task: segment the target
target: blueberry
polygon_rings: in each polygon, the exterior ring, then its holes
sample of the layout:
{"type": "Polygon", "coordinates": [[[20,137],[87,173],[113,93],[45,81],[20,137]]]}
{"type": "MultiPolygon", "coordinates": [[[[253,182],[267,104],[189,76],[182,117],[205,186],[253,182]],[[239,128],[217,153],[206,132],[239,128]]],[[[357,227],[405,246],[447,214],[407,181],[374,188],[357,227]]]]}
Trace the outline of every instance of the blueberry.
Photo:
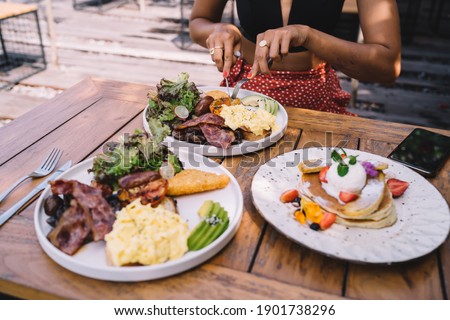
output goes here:
{"type": "Polygon", "coordinates": [[[315,231],[319,231],[320,229],[320,225],[317,223],[312,223],[310,226],[311,229],[315,231]]]}

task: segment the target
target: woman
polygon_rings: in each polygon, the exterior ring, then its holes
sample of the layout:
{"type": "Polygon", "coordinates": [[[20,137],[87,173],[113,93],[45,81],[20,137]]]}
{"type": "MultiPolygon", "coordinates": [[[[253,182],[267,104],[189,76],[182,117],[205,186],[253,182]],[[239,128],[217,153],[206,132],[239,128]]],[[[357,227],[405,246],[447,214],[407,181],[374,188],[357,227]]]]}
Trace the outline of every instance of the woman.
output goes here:
{"type": "Polygon", "coordinates": [[[364,39],[364,44],[355,43],[337,38],[332,35],[342,10],[344,0],[236,0],[241,29],[229,23],[222,23],[221,19],[227,0],[195,0],[190,22],[190,34],[193,41],[209,49],[213,61],[232,87],[240,79],[246,77],[252,78],[241,87],[269,95],[285,105],[345,114],[351,114],[345,110],[351,96],[341,89],[335,72],[330,66],[334,67],[352,78],[368,82],[393,83],[400,74],[401,54],[401,45],[398,12],[395,0],[357,0],[360,25],[364,39]],[[269,68],[269,58],[273,59],[273,65],[269,68]]]}

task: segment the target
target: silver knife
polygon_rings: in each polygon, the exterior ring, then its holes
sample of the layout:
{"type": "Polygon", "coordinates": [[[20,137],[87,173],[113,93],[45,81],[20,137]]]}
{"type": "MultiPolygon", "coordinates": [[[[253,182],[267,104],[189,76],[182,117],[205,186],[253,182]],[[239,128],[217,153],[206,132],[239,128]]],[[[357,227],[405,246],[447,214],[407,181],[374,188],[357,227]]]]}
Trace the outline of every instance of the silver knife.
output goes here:
{"type": "Polygon", "coordinates": [[[55,172],[37,186],[28,194],[22,199],[1,215],[0,216],[0,227],[7,221],[25,204],[38,193],[43,190],[48,186],[48,182],[56,179],[64,172],[72,166],[72,162],[73,161],[69,160],[55,172]]]}

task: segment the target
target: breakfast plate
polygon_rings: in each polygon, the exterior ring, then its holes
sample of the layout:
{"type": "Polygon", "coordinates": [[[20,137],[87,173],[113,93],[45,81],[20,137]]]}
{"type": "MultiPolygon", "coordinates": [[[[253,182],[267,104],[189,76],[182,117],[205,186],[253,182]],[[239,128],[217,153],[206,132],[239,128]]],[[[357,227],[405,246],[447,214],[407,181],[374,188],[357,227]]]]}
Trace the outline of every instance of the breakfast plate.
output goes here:
{"type": "MultiPolygon", "coordinates": [[[[227,210],[230,221],[228,227],[224,233],[212,243],[201,250],[188,252],[179,259],[169,261],[164,263],[146,266],[127,266],[119,267],[108,265],[105,252],[105,241],[94,242],[84,245],[75,255],[70,256],[57,249],[46,237],[52,228],[46,223],[47,217],[44,212],[44,200],[51,194],[50,187],[45,188],[37,203],[34,215],[35,229],[39,243],[48,256],[61,266],[73,272],[84,276],[102,280],[118,281],[122,282],[151,280],[171,276],[190,269],[202,263],[216,254],[231,240],[237,231],[241,221],[243,209],[243,198],[241,190],[235,178],[224,168],[215,162],[197,154],[189,153],[185,150],[179,150],[178,155],[186,169],[193,168],[218,174],[225,174],[230,177],[230,182],[224,189],[176,197],[179,214],[186,220],[191,231],[200,221],[197,210],[206,200],[218,201],[227,210]]],[[[74,179],[89,185],[94,175],[86,171],[92,167],[93,157],[76,165],[60,176],[60,179],[74,179]]]]}
{"type": "MultiPolygon", "coordinates": [[[[193,152],[208,156],[227,156],[238,155],[255,152],[265,148],[275,143],[282,138],[286,130],[288,121],[287,113],[283,106],[278,103],[278,110],[276,118],[276,122],[278,129],[262,139],[255,141],[244,140],[241,144],[232,145],[227,149],[219,148],[208,144],[203,145],[191,143],[184,141],[178,140],[171,136],[166,137],[166,139],[162,143],[172,149],[184,148],[193,152]]],[[[197,88],[202,92],[206,92],[216,90],[227,92],[226,87],[205,86],[197,88]]],[[[268,97],[266,96],[252,91],[241,89],[238,94],[238,98],[243,98],[252,95],[260,95],[263,97],[268,97]]],[[[143,113],[143,125],[144,129],[147,133],[151,134],[146,117],[148,106],[148,104],[143,113]]]]}
{"type": "Polygon", "coordinates": [[[315,231],[295,220],[293,216],[292,208],[280,201],[280,196],[285,190],[297,188],[302,174],[297,166],[300,162],[309,159],[329,159],[332,148],[316,148],[300,149],[280,155],[260,167],[253,179],[251,188],[253,203],[262,216],[277,230],[291,240],[311,249],[332,257],[355,262],[386,264],[406,261],[420,257],[429,253],[441,245],[447,237],[450,227],[450,214],[448,205],[438,190],[424,178],[410,169],[398,163],[380,156],[356,150],[343,149],[349,154],[357,156],[359,161],[372,160],[386,163],[390,166],[384,170],[387,178],[395,178],[409,182],[409,189],[399,198],[394,199],[394,203],[398,217],[397,222],[391,226],[379,229],[366,229],[335,224],[330,228],[324,231],[315,231]]]}

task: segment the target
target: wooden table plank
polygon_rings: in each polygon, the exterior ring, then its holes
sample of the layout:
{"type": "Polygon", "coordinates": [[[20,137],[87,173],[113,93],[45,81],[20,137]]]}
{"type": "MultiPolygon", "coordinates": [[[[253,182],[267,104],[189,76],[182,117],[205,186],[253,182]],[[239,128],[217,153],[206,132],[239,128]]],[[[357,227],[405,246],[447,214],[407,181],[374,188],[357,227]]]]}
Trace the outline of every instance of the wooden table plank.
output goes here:
{"type": "MultiPolygon", "coordinates": [[[[346,266],[345,262],[327,257],[295,243],[270,226],[265,233],[252,270],[252,273],[285,282],[298,285],[307,288],[321,291],[337,295],[341,295],[346,266]]],[[[358,139],[349,135],[335,134],[330,133],[326,134],[322,131],[315,131],[310,128],[302,130],[300,140],[296,149],[315,147],[345,145],[349,148],[356,148],[358,143],[358,139]]]]}
{"type": "Polygon", "coordinates": [[[35,108],[4,127],[0,128],[0,150],[3,150],[0,154],[0,166],[37,141],[60,126],[63,123],[69,120],[101,99],[101,95],[91,79],[87,79],[74,86],[69,92],[64,92],[53,99],[47,102],[42,106],[35,108]],[[33,131],[33,135],[28,133],[33,131]]]}
{"type": "MultiPolygon", "coordinates": [[[[76,163],[82,160],[91,152],[99,146],[119,128],[126,124],[129,120],[142,112],[142,105],[125,101],[125,102],[104,98],[94,104],[89,108],[80,113],[45,136],[21,153],[0,167],[0,177],[1,185],[6,187],[22,176],[27,174],[36,168],[47,154],[51,148],[56,147],[64,151],[59,163],[60,165],[69,159],[76,163]],[[30,155],[37,159],[37,161],[30,161],[30,155]],[[98,117],[99,114],[103,115],[100,122],[98,117]],[[114,104],[114,112],[110,108],[114,104]]],[[[27,194],[27,193],[43,179],[28,180],[17,190],[0,205],[1,210],[7,208],[27,194]]],[[[28,135],[34,135],[34,132],[28,135]]]]}
{"type": "Polygon", "coordinates": [[[251,183],[254,175],[261,165],[281,153],[287,152],[292,150],[300,133],[299,129],[288,129],[283,139],[274,146],[258,152],[239,156],[226,158],[221,164],[226,168],[235,176],[239,183],[244,197],[244,211],[241,225],[236,235],[224,251],[213,259],[213,263],[242,271],[246,271],[250,270],[257,248],[258,244],[266,223],[265,221],[256,210],[252,202],[251,193],[251,183]]]}
{"type": "MultiPolygon", "coordinates": [[[[349,264],[347,280],[346,296],[351,298],[366,299],[443,299],[439,269],[439,265],[436,251],[431,253],[414,261],[396,264],[391,266],[381,265],[365,265],[349,264]]],[[[360,146],[360,150],[386,156],[392,151],[396,144],[372,139],[361,139],[360,146]]]]}
{"type": "MultiPolygon", "coordinates": [[[[300,111],[290,107],[286,108],[289,119],[289,125],[293,127],[302,128],[312,127],[317,130],[320,130],[324,132],[329,131],[332,127],[333,132],[345,134],[351,133],[361,138],[376,139],[380,141],[388,141],[396,144],[400,143],[405,136],[418,126],[376,120],[358,117],[347,116],[304,109],[300,111]]],[[[432,128],[425,128],[431,131],[437,132],[445,135],[450,136],[450,131],[432,128]]]]}

